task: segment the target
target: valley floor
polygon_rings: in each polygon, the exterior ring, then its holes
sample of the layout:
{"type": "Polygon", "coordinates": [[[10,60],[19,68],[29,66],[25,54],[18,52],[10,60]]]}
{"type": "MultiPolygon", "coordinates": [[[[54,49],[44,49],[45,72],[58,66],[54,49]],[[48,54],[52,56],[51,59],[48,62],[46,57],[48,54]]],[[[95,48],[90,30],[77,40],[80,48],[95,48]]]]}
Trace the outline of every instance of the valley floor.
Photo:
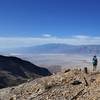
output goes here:
{"type": "MultiPolygon", "coordinates": [[[[52,72],[57,72],[63,70],[61,69],[72,68],[81,68],[88,67],[91,71],[92,69],[92,57],[95,55],[86,55],[72,54],[74,55],[70,54],[33,54],[35,55],[31,54],[27,54],[25,55],[17,55],[18,57],[31,61],[31,62],[37,64],[35,65],[42,66],[47,68],[52,72]]],[[[98,55],[97,54],[98,60],[98,71],[100,68],[100,56],[98,55]]]]}

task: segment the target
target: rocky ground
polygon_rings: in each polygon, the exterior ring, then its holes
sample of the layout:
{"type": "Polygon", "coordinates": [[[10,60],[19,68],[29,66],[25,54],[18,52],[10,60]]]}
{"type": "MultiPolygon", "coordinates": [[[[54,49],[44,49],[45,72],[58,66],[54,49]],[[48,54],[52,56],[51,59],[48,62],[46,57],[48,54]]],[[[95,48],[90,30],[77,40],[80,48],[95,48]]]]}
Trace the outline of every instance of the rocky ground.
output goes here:
{"type": "Polygon", "coordinates": [[[60,72],[57,73],[47,77],[39,78],[35,80],[26,82],[26,83],[19,85],[20,86],[5,88],[0,90],[0,100],[100,100],[100,73],[99,71],[93,72],[89,72],[87,73],[82,70],[75,69],[73,70],[67,70],[60,72]]]}

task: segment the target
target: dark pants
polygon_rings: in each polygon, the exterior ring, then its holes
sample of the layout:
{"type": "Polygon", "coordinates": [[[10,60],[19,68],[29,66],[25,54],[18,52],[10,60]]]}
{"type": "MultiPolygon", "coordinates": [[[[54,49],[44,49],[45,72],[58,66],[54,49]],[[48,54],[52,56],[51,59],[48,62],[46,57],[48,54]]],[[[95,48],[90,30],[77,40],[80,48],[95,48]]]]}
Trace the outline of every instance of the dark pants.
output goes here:
{"type": "Polygon", "coordinates": [[[93,64],[93,71],[96,71],[97,68],[97,64],[93,64]]]}

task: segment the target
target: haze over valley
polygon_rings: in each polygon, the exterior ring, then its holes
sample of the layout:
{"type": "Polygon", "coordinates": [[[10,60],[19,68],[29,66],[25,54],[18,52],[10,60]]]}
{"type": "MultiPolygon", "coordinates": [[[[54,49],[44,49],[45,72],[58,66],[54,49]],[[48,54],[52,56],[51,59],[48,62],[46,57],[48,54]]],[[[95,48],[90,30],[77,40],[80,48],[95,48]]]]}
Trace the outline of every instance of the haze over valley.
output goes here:
{"type": "MultiPolygon", "coordinates": [[[[57,72],[67,68],[81,68],[88,67],[91,71],[92,69],[92,57],[96,54],[98,58],[99,61],[100,57],[100,45],[80,45],[76,46],[74,45],[58,44],[52,43],[54,44],[48,44],[36,46],[31,47],[19,48],[8,49],[8,51],[4,50],[4,54],[9,55],[16,56],[25,60],[27,60],[31,62],[37,64],[35,65],[42,66],[47,68],[52,72],[57,72]]],[[[98,66],[100,65],[99,63],[98,66]]],[[[99,70],[99,67],[98,68],[99,70]]]]}

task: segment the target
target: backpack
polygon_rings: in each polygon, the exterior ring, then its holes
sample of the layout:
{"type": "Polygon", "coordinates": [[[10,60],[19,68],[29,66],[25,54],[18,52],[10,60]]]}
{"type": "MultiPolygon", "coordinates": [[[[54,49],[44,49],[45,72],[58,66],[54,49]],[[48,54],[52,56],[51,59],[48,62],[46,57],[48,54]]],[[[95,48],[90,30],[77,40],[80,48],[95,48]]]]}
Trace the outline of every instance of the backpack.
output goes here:
{"type": "Polygon", "coordinates": [[[93,64],[97,64],[97,58],[93,58],[93,64]]]}

